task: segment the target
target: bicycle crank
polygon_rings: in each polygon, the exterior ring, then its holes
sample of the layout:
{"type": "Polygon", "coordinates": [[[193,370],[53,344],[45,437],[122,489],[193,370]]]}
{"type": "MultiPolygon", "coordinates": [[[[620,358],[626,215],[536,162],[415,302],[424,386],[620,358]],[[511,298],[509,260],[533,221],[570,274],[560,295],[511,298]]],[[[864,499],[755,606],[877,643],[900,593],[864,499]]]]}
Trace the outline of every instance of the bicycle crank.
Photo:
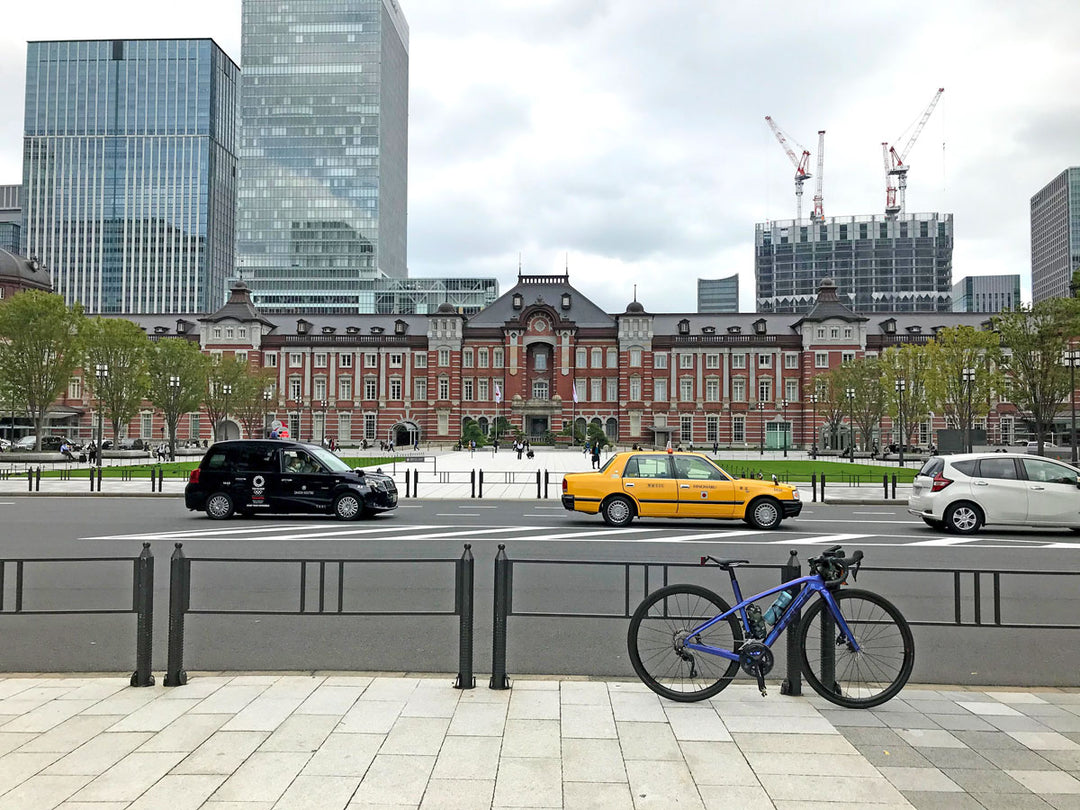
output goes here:
{"type": "Polygon", "coordinates": [[[766,645],[758,641],[745,641],[740,650],[740,666],[745,673],[756,679],[759,690],[762,696],[767,696],[767,690],[764,679],[774,666],[775,660],[772,650],[766,645]]]}

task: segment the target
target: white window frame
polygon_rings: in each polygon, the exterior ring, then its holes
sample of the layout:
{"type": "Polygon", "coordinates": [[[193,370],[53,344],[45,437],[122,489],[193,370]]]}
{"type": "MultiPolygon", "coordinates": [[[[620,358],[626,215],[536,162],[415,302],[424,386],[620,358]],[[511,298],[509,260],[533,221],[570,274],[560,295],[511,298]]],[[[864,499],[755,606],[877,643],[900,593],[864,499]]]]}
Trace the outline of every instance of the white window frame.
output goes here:
{"type": "Polygon", "coordinates": [[[427,399],[427,379],[422,377],[414,379],[414,400],[423,401],[427,399]]]}
{"type": "Polygon", "coordinates": [[[655,353],[653,356],[653,365],[655,369],[668,369],[668,355],[665,353],[655,353]]]}
{"type": "Polygon", "coordinates": [[[684,352],[679,354],[679,368],[682,370],[692,370],[694,367],[694,354],[690,352],[684,352]]]}
{"type": "Polygon", "coordinates": [[[705,368],[708,370],[716,370],[720,368],[720,355],[717,353],[709,353],[705,355],[705,368]]]}
{"type": "Polygon", "coordinates": [[[271,368],[278,368],[278,354],[275,352],[269,352],[263,354],[263,361],[264,367],[271,368]]]}
{"type": "Polygon", "coordinates": [[[691,376],[683,376],[679,378],[679,399],[683,402],[692,402],[694,399],[694,378],[691,376]]]}
{"type": "Polygon", "coordinates": [[[746,355],[742,353],[736,353],[731,355],[731,367],[734,369],[746,369],[746,355]]]}
{"type": "Polygon", "coordinates": [[[826,369],[830,367],[830,360],[828,352],[815,352],[815,368],[822,369],[822,368],[826,369]]]}
{"type": "Polygon", "coordinates": [[[772,367],[772,354],[763,353],[758,355],[758,368],[771,369],[772,367]]]}
{"type": "Polygon", "coordinates": [[[799,357],[798,353],[789,352],[784,354],[784,368],[790,370],[797,370],[799,357]]]}
{"type": "Polygon", "coordinates": [[[746,378],[742,377],[736,377],[732,379],[732,401],[739,402],[746,402],[746,378]]]}

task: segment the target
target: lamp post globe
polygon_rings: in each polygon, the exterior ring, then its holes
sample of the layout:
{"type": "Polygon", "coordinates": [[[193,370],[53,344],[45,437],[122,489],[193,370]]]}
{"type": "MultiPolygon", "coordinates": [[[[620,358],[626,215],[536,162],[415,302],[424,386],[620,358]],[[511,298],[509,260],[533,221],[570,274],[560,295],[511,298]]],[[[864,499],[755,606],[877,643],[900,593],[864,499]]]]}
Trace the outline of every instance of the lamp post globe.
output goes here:
{"type": "Polygon", "coordinates": [[[854,464],[855,456],[855,437],[854,414],[854,402],[856,391],[852,386],[846,389],[846,395],[849,405],[849,414],[850,420],[849,433],[850,437],[849,458],[850,462],[854,464]]]}
{"type": "Polygon", "coordinates": [[[765,402],[759,401],[756,406],[759,413],[759,455],[763,455],[764,449],[764,416],[765,402]]]}
{"type": "Polygon", "coordinates": [[[813,391],[808,398],[812,405],[813,410],[812,429],[812,433],[811,458],[816,460],[817,454],[817,431],[816,416],[817,412],[816,407],[819,400],[819,394],[813,391]]]}
{"type": "Polygon", "coordinates": [[[109,365],[105,363],[95,365],[95,375],[97,382],[98,414],[98,429],[97,456],[96,460],[99,470],[102,465],[103,446],[103,419],[102,396],[102,387],[105,385],[109,375],[109,365]]]}

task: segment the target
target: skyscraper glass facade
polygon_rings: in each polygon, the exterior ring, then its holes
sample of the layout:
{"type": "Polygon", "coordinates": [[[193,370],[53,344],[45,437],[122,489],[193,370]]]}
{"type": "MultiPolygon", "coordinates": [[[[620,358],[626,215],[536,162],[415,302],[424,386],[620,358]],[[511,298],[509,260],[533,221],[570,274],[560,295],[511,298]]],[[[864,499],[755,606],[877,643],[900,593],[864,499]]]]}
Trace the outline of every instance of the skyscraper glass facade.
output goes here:
{"type": "Polygon", "coordinates": [[[697,294],[697,312],[702,313],[733,313],[739,311],[739,280],[738,273],[728,277],[717,279],[698,279],[697,294]]]}
{"type": "Polygon", "coordinates": [[[1017,309],[1021,305],[1020,274],[989,276],[971,276],[963,278],[953,286],[953,312],[985,312],[992,313],[1017,309]]]}
{"type": "Polygon", "coordinates": [[[1030,199],[1031,237],[1032,296],[1034,303],[1054,297],[1066,297],[1071,295],[1070,285],[1073,271],[1080,267],[1080,167],[1072,167],[1064,171],[1030,199]]]}
{"type": "Polygon", "coordinates": [[[55,290],[70,303],[80,301],[90,313],[211,312],[225,300],[225,283],[234,266],[239,69],[211,39],[32,42],[28,44],[24,136],[24,253],[40,260],[51,272],[55,290]]]}
{"type": "Polygon", "coordinates": [[[244,0],[242,8],[242,133],[239,211],[238,271],[252,289],[255,302],[264,311],[303,310],[329,312],[362,312],[361,279],[406,278],[407,113],[408,109],[408,27],[396,0],[244,0]]]}
{"type": "Polygon", "coordinates": [[[800,313],[809,311],[816,301],[816,292],[824,278],[834,278],[840,299],[858,312],[944,312],[951,311],[953,215],[932,213],[885,217],[868,216],[826,218],[823,222],[795,221],[774,221],[755,225],[756,309],[761,312],[800,313]]]}

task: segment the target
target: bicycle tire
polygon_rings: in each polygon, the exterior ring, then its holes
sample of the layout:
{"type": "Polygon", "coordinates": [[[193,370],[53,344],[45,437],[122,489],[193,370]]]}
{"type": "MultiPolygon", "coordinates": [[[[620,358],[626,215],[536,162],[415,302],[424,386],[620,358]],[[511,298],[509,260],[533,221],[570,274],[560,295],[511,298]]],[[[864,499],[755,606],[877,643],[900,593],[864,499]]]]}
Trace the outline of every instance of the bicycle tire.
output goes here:
{"type": "MultiPolygon", "coordinates": [[[[679,702],[693,702],[706,699],[718,693],[730,683],[739,669],[739,662],[705,653],[690,652],[688,660],[677,650],[677,642],[686,631],[730,609],[728,604],[717,594],[698,585],[678,584],[657,590],[640,603],[631,618],[627,638],[629,657],[635,672],[645,685],[658,695],[679,702]]],[[[743,639],[741,628],[734,614],[723,621],[715,624],[703,635],[699,635],[700,642],[723,649],[740,650],[743,639]]]]}
{"type": "Polygon", "coordinates": [[[822,597],[806,613],[798,630],[804,676],[814,691],[830,702],[846,708],[869,708],[887,702],[901,690],[910,676],[914,663],[914,642],[910,627],[898,609],[884,597],[869,591],[846,588],[832,592],[839,609],[860,647],[857,653],[848,650],[822,597]],[[836,639],[830,646],[835,657],[832,684],[823,684],[821,631],[823,620],[832,625],[836,639]]]}

